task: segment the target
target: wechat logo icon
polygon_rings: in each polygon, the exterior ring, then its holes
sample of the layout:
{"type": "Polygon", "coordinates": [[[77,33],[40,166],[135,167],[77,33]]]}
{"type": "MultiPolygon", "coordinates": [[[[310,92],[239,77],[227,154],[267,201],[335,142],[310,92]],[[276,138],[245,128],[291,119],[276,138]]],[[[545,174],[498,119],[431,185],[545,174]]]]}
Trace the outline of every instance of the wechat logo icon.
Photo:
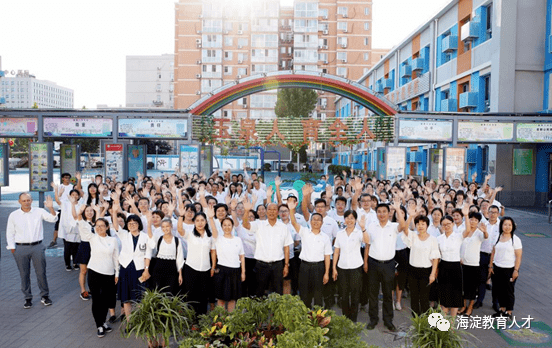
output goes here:
{"type": "Polygon", "coordinates": [[[432,313],[428,318],[428,322],[431,328],[436,327],[437,327],[438,330],[443,331],[448,331],[450,327],[450,323],[449,320],[445,319],[440,313],[432,313]]]}

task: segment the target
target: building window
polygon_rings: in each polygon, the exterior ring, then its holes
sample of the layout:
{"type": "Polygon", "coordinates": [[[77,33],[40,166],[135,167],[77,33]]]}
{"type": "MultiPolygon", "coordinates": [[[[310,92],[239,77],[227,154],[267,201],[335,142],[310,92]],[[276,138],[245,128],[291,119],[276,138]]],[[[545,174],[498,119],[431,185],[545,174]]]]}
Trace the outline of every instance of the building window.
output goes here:
{"type": "Polygon", "coordinates": [[[441,94],[441,98],[442,100],[449,99],[449,94],[450,96],[449,90],[444,90],[446,91],[442,91],[441,94]]]}
{"type": "Polygon", "coordinates": [[[339,76],[346,78],[347,76],[347,68],[343,67],[338,67],[336,70],[336,74],[339,76]]]}
{"type": "Polygon", "coordinates": [[[367,46],[369,45],[369,39],[370,38],[366,37],[364,39],[364,45],[367,46]]]}
{"type": "Polygon", "coordinates": [[[224,59],[227,60],[232,60],[233,56],[233,52],[231,51],[225,51],[224,54],[224,59]]]}
{"type": "Polygon", "coordinates": [[[328,17],[328,9],[320,9],[319,12],[319,16],[321,16],[323,18],[327,19],[328,17]]]}
{"type": "Polygon", "coordinates": [[[343,31],[347,31],[347,23],[345,22],[338,22],[337,25],[337,29],[343,31]]]}
{"type": "MultiPolygon", "coordinates": [[[[489,74],[482,77],[483,81],[483,90],[484,108],[484,112],[489,112],[490,110],[490,87],[491,75],[489,74]]],[[[549,106],[550,104],[550,98],[549,100],[549,106]]]]}
{"type": "Polygon", "coordinates": [[[486,38],[487,40],[492,38],[492,25],[493,13],[492,2],[491,4],[487,6],[486,17],[487,17],[486,26],[486,38]]]}
{"type": "Polygon", "coordinates": [[[233,38],[231,37],[225,37],[225,46],[232,46],[233,44],[233,38]]]}
{"type": "Polygon", "coordinates": [[[364,15],[367,16],[370,14],[370,9],[369,7],[365,7],[364,10],[364,15]]]}
{"type": "Polygon", "coordinates": [[[338,7],[338,15],[342,15],[343,17],[347,17],[348,15],[348,8],[346,7],[338,7]]]}
{"type": "Polygon", "coordinates": [[[337,59],[345,62],[347,61],[347,53],[345,52],[337,52],[337,59]]]}
{"type": "Polygon", "coordinates": [[[367,61],[369,60],[369,53],[364,53],[364,60],[367,61]]]}
{"type": "Polygon", "coordinates": [[[370,30],[370,22],[364,22],[364,30],[366,31],[370,30]]]}

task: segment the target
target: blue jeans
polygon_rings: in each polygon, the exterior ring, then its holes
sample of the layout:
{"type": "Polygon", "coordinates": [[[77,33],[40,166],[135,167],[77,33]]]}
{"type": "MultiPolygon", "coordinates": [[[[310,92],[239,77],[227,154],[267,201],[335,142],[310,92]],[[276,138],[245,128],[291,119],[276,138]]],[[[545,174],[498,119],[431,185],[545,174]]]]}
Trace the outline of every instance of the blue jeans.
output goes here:
{"type": "Polygon", "coordinates": [[[40,243],[35,245],[17,245],[14,253],[13,254],[20,273],[21,281],[21,291],[24,293],[25,299],[32,299],[30,272],[31,260],[36,274],[41,297],[49,296],[49,292],[46,274],[46,268],[45,249],[44,244],[40,243]]]}

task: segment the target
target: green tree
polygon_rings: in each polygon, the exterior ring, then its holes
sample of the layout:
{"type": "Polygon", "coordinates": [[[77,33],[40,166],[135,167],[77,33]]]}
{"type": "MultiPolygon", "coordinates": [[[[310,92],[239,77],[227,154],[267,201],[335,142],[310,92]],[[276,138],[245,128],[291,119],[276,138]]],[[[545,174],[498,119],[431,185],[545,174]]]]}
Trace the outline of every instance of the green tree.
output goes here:
{"type": "Polygon", "coordinates": [[[275,112],[278,117],[288,117],[293,118],[308,117],[315,108],[318,99],[318,95],[314,90],[303,88],[286,88],[278,90],[275,112]]]}

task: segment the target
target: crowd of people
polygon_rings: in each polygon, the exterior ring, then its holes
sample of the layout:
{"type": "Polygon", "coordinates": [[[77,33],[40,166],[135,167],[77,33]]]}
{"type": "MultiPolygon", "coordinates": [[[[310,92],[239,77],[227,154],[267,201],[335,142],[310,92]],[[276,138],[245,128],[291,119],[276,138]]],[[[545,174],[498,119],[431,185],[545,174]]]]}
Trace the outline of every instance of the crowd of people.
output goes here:
{"type": "Polygon", "coordinates": [[[92,311],[99,338],[112,330],[109,324],[129,315],[145,287],[156,288],[171,295],[185,294],[199,316],[218,305],[233,311],[237,299],[247,296],[262,296],[270,292],[298,295],[308,307],[318,305],[330,308],[337,304],[349,319],[356,321],[360,309],[368,310],[368,329],[373,329],[379,322],[379,297],[381,293],[383,324],[389,330],[394,332],[393,314],[403,309],[403,291],[408,290],[411,298],[410,309],[417,316],[438,305],[448,314],[469,316],[482,305],[487,291],[492,288],[492,305],[499,316],[511,316],[515,300],[514,289],[521,265],[522,247],[520,239],[515,235],[516,225],[495,196],[502,189],[489,187],[490,174],[479,185],[475,177],[418,181],[411,177],[394,182],[369,177],[364,173],[336,175],[331,186],[322,175],[320,193],[309,182],[297,190],[283,190],[280,178],[266,186],[256,172],[248,173],[245,169],[242,175],[215,171],[209,178],[199,174],[176,173],[155,178],[140,175],[121,182],[98,175],[83,189],[81,174],[75,172],[76,184],[72,186],[70,173],[62,173],[60,185],[52,183],[59,212],[54,211],[52,199],[47,199],[44,209],[32,207],[32,198],[27,192],[19,196],[20,208],[9,216],[7,230],[8,247],[13,253],[20,272],[26,308],[31,308],[30,261],[35,265],[43,304],[51,305],[45,271],[42,221],[57,222],[55,238],[64,239],[64,259],[67,271],[78,270],[82,300],[92,300],[92,311]],[[116,316],[117,298],[121,305],[121,317],[116,316]]]}

